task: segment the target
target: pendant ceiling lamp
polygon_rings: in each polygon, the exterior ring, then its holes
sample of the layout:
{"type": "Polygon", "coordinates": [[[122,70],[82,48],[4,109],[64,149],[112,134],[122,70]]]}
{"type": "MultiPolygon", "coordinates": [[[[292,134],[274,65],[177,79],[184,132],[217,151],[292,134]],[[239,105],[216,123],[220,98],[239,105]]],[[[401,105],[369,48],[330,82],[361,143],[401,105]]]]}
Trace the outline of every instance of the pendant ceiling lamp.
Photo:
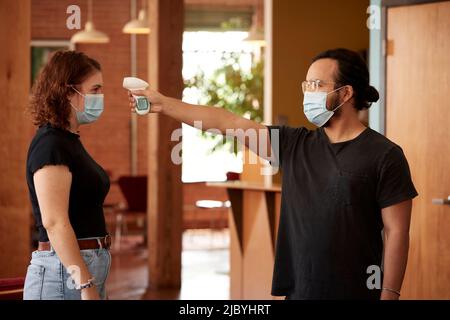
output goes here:
{"type": "Polygon", "coordinates": [[[139,10],[138,18],[133,19],[126,24],[122,29],[123,33],[132,34],[149,34],[150,32],[149,24],[145,7],[145,0],[143,0],[142,3],[142,7],[140,11],[139,10]]]}
{"type": "Polygon", "coordinates": [[[263,10],[263,6],[261,5],[261,1],[256,0],[256,2],[254,6],[255,10],[255,11],[252,18],[252,25],[249,31],[249,33],[248,37],[243,40],[245,41],[261,47],[264,47],[266,44],[264,33],[263,21],[262,20],[263,10]]]}
{"type": "Polygon", "coordinates": [[[109,43],[109,37],[104,33],[95,29],[93,22],[92,15],[92,0],[88,0],[88,21],[86,22],[84,30],[78,32],[73,35],[71,39],[71,43],[98,43],[96,44],[105,43],[109,43]]]}

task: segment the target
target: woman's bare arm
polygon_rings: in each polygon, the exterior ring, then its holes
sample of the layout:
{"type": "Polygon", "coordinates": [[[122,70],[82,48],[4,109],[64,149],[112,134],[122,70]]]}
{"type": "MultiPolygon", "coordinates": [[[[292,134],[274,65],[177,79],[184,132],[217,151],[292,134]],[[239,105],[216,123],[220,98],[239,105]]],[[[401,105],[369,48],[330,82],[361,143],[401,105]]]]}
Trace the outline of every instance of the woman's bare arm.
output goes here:
{"type": "MultiPolygon", "coordinates": [[[[47,232],[51,244],[63,265],[67,268],[75,266],[79,271],[79,278],[74,280],[78,283],[86,283],[91,277],[87,267],[82,258],[75,233],[70,223],[68,212],[69,208],[69,198],[72,179],[72,174],[66,166],[60,165],[46,166],[36,171],[33,178],[37,197],[42,218],[43,225],[47,232]]],[[[87,289],[82,289],[82,299],[100,299],[95,286],[87,289]]]]}

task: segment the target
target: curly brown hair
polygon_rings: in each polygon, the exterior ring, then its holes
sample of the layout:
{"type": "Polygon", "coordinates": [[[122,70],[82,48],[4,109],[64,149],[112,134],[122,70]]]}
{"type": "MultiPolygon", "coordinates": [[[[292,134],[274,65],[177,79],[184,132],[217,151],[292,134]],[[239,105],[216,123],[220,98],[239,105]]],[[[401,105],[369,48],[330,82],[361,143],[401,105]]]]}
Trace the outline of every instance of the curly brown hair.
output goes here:
{"type": "Polygon", "coordinates": [[[40,126],[49,123],[56,128],[68,129],[70,126],[71,107],[68,99],[73,92],[71,85],[79,85],[93,73],[101,70],[100,63],[81,52],[71,51],[57,51],[53,55],[49,62],[43,68],[33,86],[30,104],[30,110],[35,125],[40,126]]]}

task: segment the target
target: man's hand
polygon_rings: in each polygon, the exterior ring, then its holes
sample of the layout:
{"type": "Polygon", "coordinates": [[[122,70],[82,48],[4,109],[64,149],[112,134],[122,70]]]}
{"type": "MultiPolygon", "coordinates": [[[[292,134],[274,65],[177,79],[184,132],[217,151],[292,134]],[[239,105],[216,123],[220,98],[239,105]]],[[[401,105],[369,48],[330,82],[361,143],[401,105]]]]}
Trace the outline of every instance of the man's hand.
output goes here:
{"type": "Polygon", "coordinates": [[[132,112],[135,112],[135,108],[136,104],[135,100],[132,95],[133,94],[137,96],[145,96],[151,104],[151,107],[150,112],[156,113],[161,112],[163,111],[163,107],[165,98],[162,94],[156,91],[151,89],[146,89],[148,90],[137,90],[132,92],[128,91],[129,103],[130,109],[131,107],[132,112]]]}

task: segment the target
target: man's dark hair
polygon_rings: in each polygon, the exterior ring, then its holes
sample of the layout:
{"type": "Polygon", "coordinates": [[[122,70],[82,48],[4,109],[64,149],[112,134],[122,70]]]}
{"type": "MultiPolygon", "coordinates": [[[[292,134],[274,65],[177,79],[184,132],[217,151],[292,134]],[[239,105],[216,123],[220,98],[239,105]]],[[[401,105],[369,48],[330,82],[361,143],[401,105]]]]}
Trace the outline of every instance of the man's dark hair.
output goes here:
{"type": "Polygon", "coordinates": [[[352,86],[354,91],[355,107],[356,109],[361,110],[370,108],[372,102],[377,102],[379,99],[379,93],[374,87],[369,84],[369,73],[367,65],[361,56],[361,55],[356,52],[347,49],[339,48],[322,52],[313,59],[313,63],[318,60],[327,58],[336,60],[338,64],[338,70],[335,76],[335,89],[336,89],[342,86],[348,85],[352,86]]]}

